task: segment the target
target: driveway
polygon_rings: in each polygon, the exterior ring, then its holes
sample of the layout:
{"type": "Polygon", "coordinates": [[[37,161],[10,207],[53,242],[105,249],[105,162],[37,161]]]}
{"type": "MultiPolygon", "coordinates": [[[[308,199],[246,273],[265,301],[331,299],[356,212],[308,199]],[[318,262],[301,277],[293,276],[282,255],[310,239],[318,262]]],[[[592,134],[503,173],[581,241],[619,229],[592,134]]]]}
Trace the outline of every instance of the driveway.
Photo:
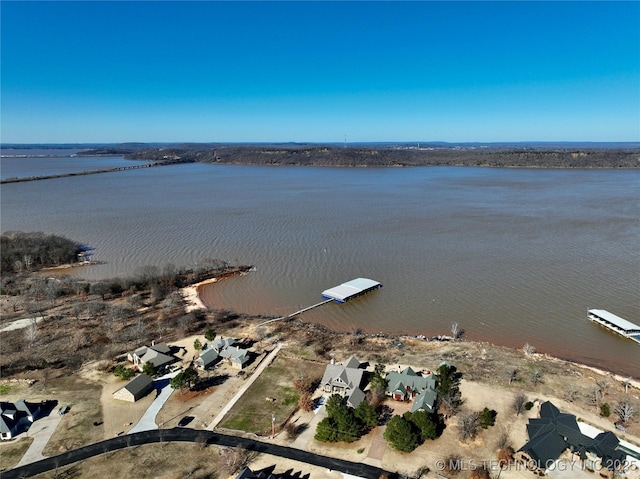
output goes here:
{"type": "Polygon", "coordinates": [[[39,419],[35,421],[27,432],[23,433],[25,436],[32,437],[33,441],[29,448],[24,455],[16,467],[32,463],[45,458],[41,453],[49,441],[53,433],[61,420],[62,416],[58,414],[54,410],[47,416],[39,419]]]}
{"type": "Polygon", "coordinates": [[[156,429],[158,429],[158,425],[156,423],[156,417],[165,403],[174,391],[170,385],[170,380],[180,372],[178,371],[162,376],[154,381],[154,386],[157,392],[157,396],[145,412],[139,421],[128,433],[129,434],[156,429]]]}

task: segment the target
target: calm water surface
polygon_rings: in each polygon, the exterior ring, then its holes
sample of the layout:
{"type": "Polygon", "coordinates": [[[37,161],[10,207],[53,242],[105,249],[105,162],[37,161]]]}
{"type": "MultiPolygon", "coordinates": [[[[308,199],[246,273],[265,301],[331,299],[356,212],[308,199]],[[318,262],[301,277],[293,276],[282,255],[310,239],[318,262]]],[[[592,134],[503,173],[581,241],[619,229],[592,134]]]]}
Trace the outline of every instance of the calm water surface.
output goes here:
{"type": "Polygon", "coordinates": [[[585,320],[587,308],[603,308],[635,322],[640,322],[640,204],[640,170],[563,170],[433,167],[429,168],[349,169],[215,165],[192,164],[2,186],[2,231],[15,230],[55,232],[96,248],[96,258],[108,263],[75,272],[93,279],[133,273],[140,265],[172,263],[187,267],[206,257],[256,265],[257,271],[246,276],[227,279],[206,289],[203,297],[210,306],[245,312],[284,315],[320,301],[320,291],[361,275],[380,281],[384,288],[345,305],[329,304],[304,314],[304,318],[336,329],[433,335],[448,334],[451,322],[458,322],[468,337],[521,348],[527,341],[539,351],[640,377],[640,347],[585,320]]]}

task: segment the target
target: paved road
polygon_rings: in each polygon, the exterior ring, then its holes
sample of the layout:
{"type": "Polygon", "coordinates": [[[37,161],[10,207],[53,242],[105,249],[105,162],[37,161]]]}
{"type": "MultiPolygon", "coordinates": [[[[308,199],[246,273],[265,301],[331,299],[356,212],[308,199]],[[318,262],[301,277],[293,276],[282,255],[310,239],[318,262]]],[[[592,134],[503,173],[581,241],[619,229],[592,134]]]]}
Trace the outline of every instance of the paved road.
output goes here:
{"type": "Polygon", "coordinates": [[[383,473],[392,478],[396,476],[374,466],[327,457],[296,449],[263,442],[247,438],[228,435],[210,431],[198,430],[187,428],[175,428],[167,430],[159,429],[122,436],[110,439],[52,457],[7,471],[1,473],[2,479],[18,479],[24,477],[28,477],[58,468],[108,452],[125,448],[144,444],[175,441],[188,442],[198,442],[205,441],[208,445],[228,446],[232,447],[239,446],[249,450],[287,458],[367,479],[378,479],[383,473]]]}

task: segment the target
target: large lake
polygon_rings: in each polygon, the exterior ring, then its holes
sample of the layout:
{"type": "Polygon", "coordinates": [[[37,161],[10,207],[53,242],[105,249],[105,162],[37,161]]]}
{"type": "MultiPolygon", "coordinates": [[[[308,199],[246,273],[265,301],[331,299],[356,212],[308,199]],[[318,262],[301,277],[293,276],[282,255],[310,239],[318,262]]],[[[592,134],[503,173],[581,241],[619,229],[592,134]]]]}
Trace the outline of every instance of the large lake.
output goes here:
{"type": "MultiPolygon", "coordinates": [[[[451,323],[459,322],[467,337],[520,348],[528,341],[539,351],[610,369],[622,374],[639,376],[640,346],[586,320],[587,308],[606,309],[636,323],[640,322],[640,170],[564,170],[449,167],[344,169],[190,164],[3,185],[1,201],[1,229],[58,233],[96,248],[95,258],[107,263],[74,272],[92,279],[131,274],[141,265],[170,263],[188,267],[207,257],[257,265],[256,273],[228,279],[205,289],[205,301],[212,306],[245,312],[284,315],[318,302],[322,290],[360,276],[379,280],[385,287],[345,305],[331,303],[304,314],[302,318],[338,329],[432,335],[449,333],[451,323]]],[[[38,170],[31,162],[28,171],[38,170]]]]}

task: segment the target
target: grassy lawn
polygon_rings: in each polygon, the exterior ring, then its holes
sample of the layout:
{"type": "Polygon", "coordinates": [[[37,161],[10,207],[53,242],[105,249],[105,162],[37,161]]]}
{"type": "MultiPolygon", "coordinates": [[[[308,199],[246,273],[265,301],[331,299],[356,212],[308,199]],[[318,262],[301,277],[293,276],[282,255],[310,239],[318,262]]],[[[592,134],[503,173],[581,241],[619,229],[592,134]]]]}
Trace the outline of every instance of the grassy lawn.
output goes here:
{"type": "Polygon", "coordinates": [[[33,438],[28,438],[24,437],[18,440],[0,444],[0,472],[15,467],[27,450],[33,441],[33,438]]]}
{"type": "Polygon", "coordinates": [[[69,413],[64,416],[43,452],[45,456],[55,455],[68,450],[73,449],[102,440],[104,434],[102,426],[94,426],[94,422],[102,424],[102,409],[100,404],[101,386],[95,383],[72,376],[65,376],[50,381],[47,386],[51,399],[57,399],[60,406],[69,405],[71,409],[69,413]]]}
{"type": "Polygon", "coordinates": [[[276,429],[280,429],[284,423],[297,408],[299,394],[293,387],[294,380],[300,377],[301,370],[311,381],[320,378],[326,366],[305,361],[302,368],[298,360],[281,357],[277,357],[275,361],[268,367],[235,405],[221,423],[219,427],[262,434],[270,434],[273,413],[276,419],[276,429]]]}

